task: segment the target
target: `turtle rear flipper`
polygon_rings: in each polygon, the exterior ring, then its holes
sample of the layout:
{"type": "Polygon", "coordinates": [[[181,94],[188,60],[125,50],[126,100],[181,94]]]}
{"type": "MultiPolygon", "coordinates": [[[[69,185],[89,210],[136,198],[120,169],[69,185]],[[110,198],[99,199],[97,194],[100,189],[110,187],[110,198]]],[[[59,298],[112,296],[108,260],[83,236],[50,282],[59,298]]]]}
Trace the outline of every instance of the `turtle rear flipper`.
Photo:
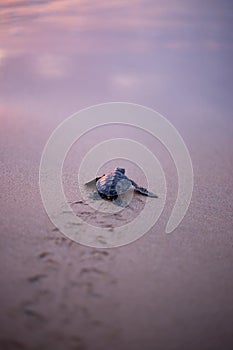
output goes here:
{"type": "Polygon", "coordinates": [[[120,197],[117,197],[113,199],[112,202],[116,205],[124,208],[127,207],[128,203],[124,201],[122,201],[120,197]]]}
{"type": "Polygon", "coordinates": [[[101,200],[102,198],[98,192],[94,192],[89,194],[89,198],[95,200],[101,200]]]}

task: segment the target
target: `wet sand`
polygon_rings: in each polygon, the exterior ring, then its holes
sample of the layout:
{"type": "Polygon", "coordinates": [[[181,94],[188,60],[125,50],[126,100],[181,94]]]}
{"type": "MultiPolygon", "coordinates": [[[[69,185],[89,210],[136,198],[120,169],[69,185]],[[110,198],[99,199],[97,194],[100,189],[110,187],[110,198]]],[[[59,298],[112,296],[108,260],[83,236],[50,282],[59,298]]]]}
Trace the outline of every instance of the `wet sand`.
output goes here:
{"type": "MultiPolygon", "coordinates": [[[[120,27],[114,22],[105,21],[107,5],[103,0],[100,10],[92,10],[82,2],[79,6],[84,21],[76,23],[77,13],[52,2],[42,3],[38,17],[34,18],[34,7],[29,5],[26,12],[17,5],[10,18],[8,5],[0,7],[6,21],[1,24],[0,87],[0,166],[1,170],[0,259],[0,350],[22,350],[56,349],[60,350],[145,349],[150,350],[191,349],[231,349],[233,344],[232,325],[233,318],[232,239],[233,224],[232,213],[233,172],[232,163],[232,77],[231,58],[233,49],[229,39],[231,2],[208,2],[204,5],[198,2],[175,2],[169,5],[159,1],[153,7],[150,1],[139,1],[132,15],[129,5],[123,1],[118,6],[111,4],[111,15],[123,15],[120,27]],[[52,225],[43,207],[39,191],[39,163],[44,146],[52,130],[68,116],[80,109],[94,104],[113,100],[139,103],[155,109],[169,119],[182,135],[190,152],[194,170],[194,190],[191,204],[183,221],[171,235],[165,235],[165,227],[176,197],[177,181],[175,166],[162,146],[139,130],[101,129],[86,137],[70,154],[64,167],[64,188],[70,201],[82,199],[76,187],[76,169],[86,150],[107,136],[127,135],[150,147],[162,163],[168,185],[166,207],[156,225],[138,241],[120,248],[98,249],[81,246],[65,237],[52,225]],[[46,17],[55,11],[57,17],[46,17]],[[151,15],[148,6],[152,6],[151,15]]],[[[133,203],[138,211],[142,204],[136,196],[133,203]]],[[[144,184],[145,178],[138,172],[135,180],[144,184]]],[[[134,170],[129,162],[129,172],[134,170]]]]}

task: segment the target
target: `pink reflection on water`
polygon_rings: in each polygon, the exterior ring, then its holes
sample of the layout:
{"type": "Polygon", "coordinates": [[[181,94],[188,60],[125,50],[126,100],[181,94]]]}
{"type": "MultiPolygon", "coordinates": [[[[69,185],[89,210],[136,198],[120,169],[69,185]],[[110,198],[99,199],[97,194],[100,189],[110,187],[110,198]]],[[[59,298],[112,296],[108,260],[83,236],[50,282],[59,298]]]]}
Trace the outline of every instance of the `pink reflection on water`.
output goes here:
{"type": "Polygon", "coordinates": [[[128,1],[103,1],[93,2],[81,0],[61,1],[44,1],[28,2],[24,0],[17,1],[2,1],[0,7],[1,45],[11,53],[21,52],[42,52],[51,51],[69,54],[76,53],[101,53],[131,52],[145,52],[155,50],[159,48],[184,49],[198,47],[215,48],[230,45],[230,40],[223,41],[221,32],[231,27],[231,19],[228,14],[227,7],[221,6],[216,1],[212,2],[211,11],[207,5],[197,6],[195,2],[175,1],[167,3],[161,0],[157,1],[142,0],[128,1]]]}
{"type": "Polygon", "coordinates": [[[32,111],[43,108],[46,115],[63,113],[64,117],[80,108],[91,104],[113,100],[124,100],[148,105],[157,109],[165,107],[164,111],[168,112],[166,100],[173,103],[172,112],[180,103],[190,105],[194,111],[202,102],[202,95],[207,92],[214,101],[216,96],[225,94],[225,90],[220,92],[221,82],[215,83],[219,78],[215,76],[217,71],[222,70],[222,81],[227,79],[229,63],[226,55],[231,49],[231,16],[228,2],[213,1],[204,3],[197,1],[179,1],[165,2],[161,0],[114,0],[88,1],[80,0],[62,1],[42,0],[29,2],[24,0],[3,0],[0,5],[0,71],[1,97],[6,103],[25,106],[30,105],[32,111]],[[223,66],[221,53],[225,53],[223,66]],[[195,102],[190,102],[191,95],[195,102]]]}

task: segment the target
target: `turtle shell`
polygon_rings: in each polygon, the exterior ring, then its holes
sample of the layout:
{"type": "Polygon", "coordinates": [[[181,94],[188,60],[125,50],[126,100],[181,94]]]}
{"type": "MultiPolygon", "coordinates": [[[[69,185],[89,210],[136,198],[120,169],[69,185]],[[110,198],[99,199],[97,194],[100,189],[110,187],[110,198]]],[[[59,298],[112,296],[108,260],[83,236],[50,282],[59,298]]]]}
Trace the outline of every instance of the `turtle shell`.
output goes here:
{"type": "Polygon", "coordinates": [[[96,187],[99,193],[105,197],[110,199],[116,197],[120,194],[126,192],[131,186],[131,181],[125,176],[123,170],[125,169],[117,168],[111,172],[106,174],[99,179],[96,183],[96,187]]]}

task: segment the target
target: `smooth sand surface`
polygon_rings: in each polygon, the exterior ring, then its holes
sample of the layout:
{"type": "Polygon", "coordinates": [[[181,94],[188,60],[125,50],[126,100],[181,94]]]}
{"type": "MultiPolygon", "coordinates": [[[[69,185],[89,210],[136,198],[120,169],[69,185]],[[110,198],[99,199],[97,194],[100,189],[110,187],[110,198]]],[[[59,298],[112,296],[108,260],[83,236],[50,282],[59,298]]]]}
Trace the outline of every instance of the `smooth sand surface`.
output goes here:
{"type": "MultiPolygon", "coordinates": [[[[4,19],[0,25],[0,174],[1,178],[0,251],[0,350],[7,350],[104,350],[182,350],[233,349],[233,280],[232,276],[233,226],[232,203],[233,183],[232,158],[232,51],[232,5],[230,1],[189,1],[135,1],[134,7],[126,1],[102,1],[98,2],[71,1],[69,5],[50,1],[24,6],[22,1],[15,3],[1,1],[0,16],[4,19]],[[87,149],[107,136],[127,135],[149,146],[162,162],[168,185],[166,207],[156,225],[140,239],[124,247],[112,249],[98,249],[82,246],[63,236],[51,223],[43,207],[39,190],[39,164],[44,145],[54,128],[67,117],[81,108],[106,101],[125,101],[138,103],[155,109],[169,119],[182,135],[190,152],[194,170],[194,191],[189,210],[179,227],[170,235],[165,235],[165,227],[176,197],[177,181],[175,166],[163,146],[139,130],[117,129],[101,129],[83,139],[79,145],[70,152],[64,167],[64,189],[70,201],[80,199],[76,184],[76,168],[87,149]]],[[[135,172],[136,180],[144,184],[145,179],[140,172],[135,172]]],[[[137,197],[134,201],[137,211],[142,204],[137,197]]],[[[126,167],[132,173],[134,168],[129,162],[126,167]]]]}

